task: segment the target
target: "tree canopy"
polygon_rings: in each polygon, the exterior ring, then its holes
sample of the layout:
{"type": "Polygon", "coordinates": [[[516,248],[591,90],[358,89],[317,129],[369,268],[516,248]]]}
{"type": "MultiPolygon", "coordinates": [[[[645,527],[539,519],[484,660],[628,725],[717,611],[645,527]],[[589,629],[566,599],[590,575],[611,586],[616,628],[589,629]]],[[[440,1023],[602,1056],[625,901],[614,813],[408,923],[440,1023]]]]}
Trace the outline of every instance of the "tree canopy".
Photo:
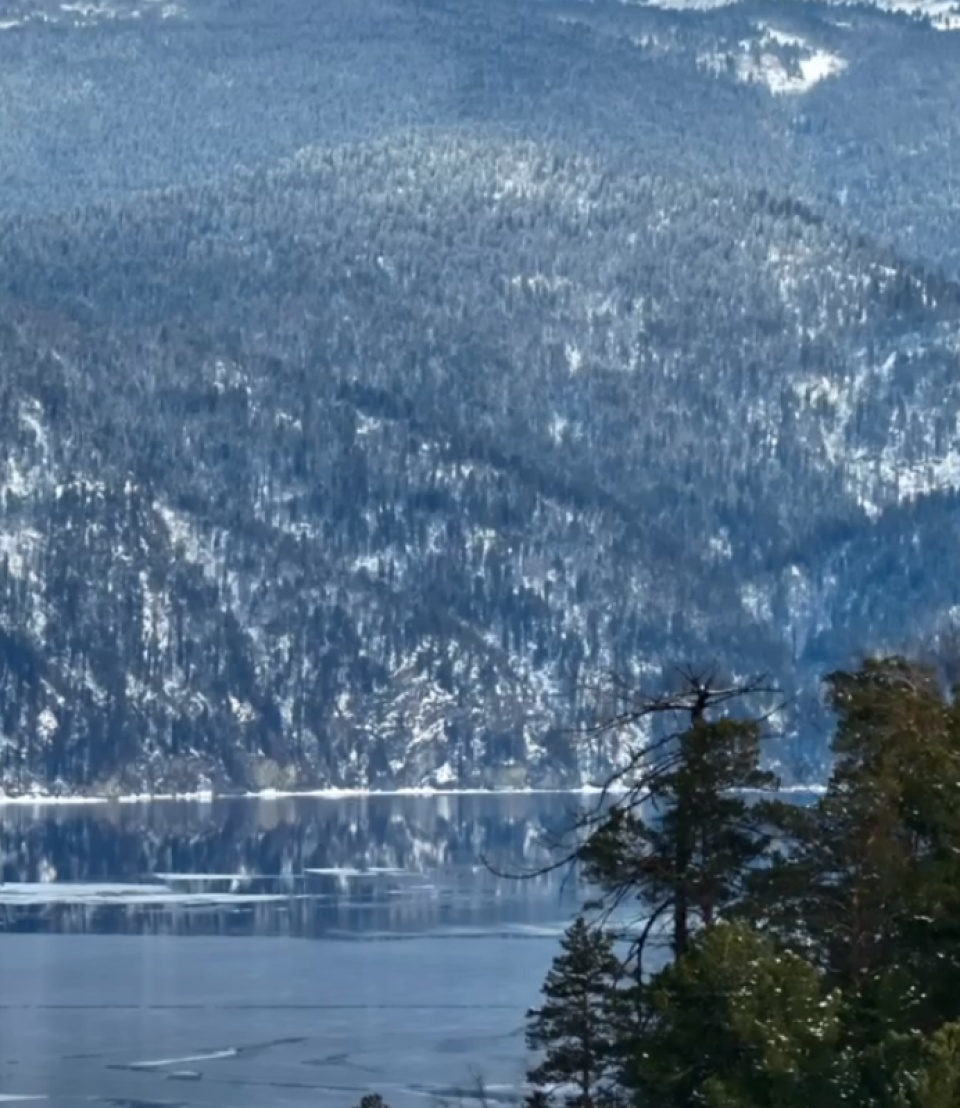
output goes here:
{"type": "MultiPolygon", "coordinates": [[[[641,1108],[850,1108],[929,1108],[958,1104],[960,922],[960,704],[934,668],[900,657],[881,657],[827,677],[824,689],[834,717],[833,770],[823,793],[805,807],[776,794],[776,783],[761,772],[762,720],[743,711],[757,687],[747,682],[723,697],[714,681],[693,681],[669,702],[648,700],[622,727],[683,706],[689,715],[687,728],[653,741],[648,726],[632,767],[631,786],[580,821],[582,835],[574,851],[588,883],[598,937],[616,937],[623,967],[609,998],[594,1008],[609,1015],[603,1056],[617,1058],[616,1096],[641,1108]],[[627,926],[618,915],[627,893],[639,907],[627,926]],[[655,921],[668,936],[657,955],[655,921]]],[[[551,1096],[534,1067],[529,1078],[542,1095],[551,1096]]],[[[562,957],[551,972],[551,988],[563,980],[562,957]]]]}

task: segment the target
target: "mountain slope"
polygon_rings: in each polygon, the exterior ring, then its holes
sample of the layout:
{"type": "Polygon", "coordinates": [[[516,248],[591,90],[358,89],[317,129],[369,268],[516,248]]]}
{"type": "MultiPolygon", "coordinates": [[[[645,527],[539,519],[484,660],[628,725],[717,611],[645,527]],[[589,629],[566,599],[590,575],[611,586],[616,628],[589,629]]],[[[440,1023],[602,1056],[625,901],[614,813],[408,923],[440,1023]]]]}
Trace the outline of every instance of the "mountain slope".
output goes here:
{"type": "Polygon", "coordinates": [[[873,7],[748,1],[703,12],[582,0],[271,0],[65,6],[38,0],[0,2],[0,789],[170,790],[325,785],[566,785],[605,771],[621,751],[576,743],[573,730],[596,716],[596,676],[612,669],[655,685],[671,662],[717,660],[737,673],[768,670],[795,696],[775,752],[788,774],[816,773],[822,756],[818,676],[861,650],[936,636],[960,603],[950,558],[957,536],[960,204],[955,168],[960,37],[873,7]]]}
{"type": "Polygon", "coordinates": [[[626,173],[548,145],[438,134],[303,153],[273,170],[64,215],[7,221],[1,252],[8,299],[0,339],[5,454],[0,579],[4,780],[9,790],[38,781],[105,790],[228,786],[571,783],[603,767],[617,750],[575,750],[568,728],[595,708],[582,683],[600,669],[657,671],[679,657],[722,656],[727,665],[810,679],[804,652],[835,658],[853,633],[869,643],[891,584],[860,598],[858,623],[849,626],[847,567],[821,569],[842,536],[883,536],[884,520],[911,496],[956,479],[958,288],[772,195],[626,173]],[[802,611],[790,589],[815,597],[802,611]]]}

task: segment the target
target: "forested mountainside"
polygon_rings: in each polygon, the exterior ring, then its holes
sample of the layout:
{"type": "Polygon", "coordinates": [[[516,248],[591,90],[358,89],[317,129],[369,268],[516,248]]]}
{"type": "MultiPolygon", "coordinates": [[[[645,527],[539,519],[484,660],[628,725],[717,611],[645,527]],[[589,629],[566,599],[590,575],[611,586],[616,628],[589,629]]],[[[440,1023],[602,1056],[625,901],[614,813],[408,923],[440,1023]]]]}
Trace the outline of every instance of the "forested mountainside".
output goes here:
{"type": "Polygon", "coordinates": [[[618,750],[581,747],[570,730],[596,710],[585,683],[611,669],[654,683],[672,661],[721,659],[736,672],[769,671],[796,700],[780,719],[785,772],[815,775],[822,752],[816,693],[819,674],[861,649],[898,646],[938,633],[960,600],[953,564],[959,521],[960,316],[958,190],[948,152],[959,122],[941,106],[960,89],[960,36],[863,8],[744,6],[697,14],[618,4],[433,2],[198,4],[85,12],[6,1],[0,43],[4,176],[0,184],[0,787],[119,791],[320,786],[572,785],[603,771],[618,750]]]}

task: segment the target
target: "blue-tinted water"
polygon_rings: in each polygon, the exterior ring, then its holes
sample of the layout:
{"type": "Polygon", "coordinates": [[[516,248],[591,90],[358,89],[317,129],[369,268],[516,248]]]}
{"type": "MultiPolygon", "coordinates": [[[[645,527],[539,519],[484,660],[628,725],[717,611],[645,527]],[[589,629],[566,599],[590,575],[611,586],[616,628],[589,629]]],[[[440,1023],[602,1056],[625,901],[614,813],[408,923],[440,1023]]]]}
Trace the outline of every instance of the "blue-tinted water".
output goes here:
{"type": "Polygon", "coordinates": [[[480,1076],[494,1099],[515,1100],[525,1060],[521,1030],[525,1009],[534,1002],[560,933],[577,905],[577,887],[560,872],[522,883],[491,874],[483,860],[513,873],[547,860],[543,839],[567,824],[576,801],[568,797],[476,797],[287,801],[46,810],[0,809],[4,885],[0,890],[0,1097],[45,1097],[50,1104],[352,1106],[365,1091],[379,1090],[393,1106],[424,1104],[436,1095],[454,1099],[480,1076]]]}

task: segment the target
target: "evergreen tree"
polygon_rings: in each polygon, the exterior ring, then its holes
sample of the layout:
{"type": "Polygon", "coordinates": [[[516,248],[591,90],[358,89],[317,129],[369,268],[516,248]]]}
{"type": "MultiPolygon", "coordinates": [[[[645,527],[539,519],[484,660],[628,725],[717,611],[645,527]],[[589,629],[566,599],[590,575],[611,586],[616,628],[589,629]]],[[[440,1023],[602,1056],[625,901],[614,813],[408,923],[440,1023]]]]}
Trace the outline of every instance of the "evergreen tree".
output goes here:
{"type": "Polygon", "coordinates": [[[616,1032],[617,985],[621,975],[621,963],[614,952],[612,936],[597,928],[589,926],[582,915],[569,927],[561,943],[561,951],[549,971],[542,990],[544,999],[540,1007],[528,1011],[526,1038],[529,1049],[542,1053],[542,1060],[527,1073],[531,1091],[527,1099],[528,1108],[542,1108],[559,1100],[569,1108],[600,1108],[618,1103],[616,1090],[619,1065],[616,1032]]]}
{"type": "Polygon", "coordinates": [[[868,660],[858,670],[833,673],[825,682],[836,723],[833,771],[824,796],[809,808],[772,801],[753,803],[743,793],[772,783],[759,767],[760,727],[756,720],[709,716],[704,704],[719,693],[709,685],[691,686],[687,697],[645,703],[634,719],[686,708],[688,727],[645,746],[631,759],[632,784],[595,819],[576,854],[608,910],[632,896],[645,905],[646,920],[632,958],[623,962],[633,985],[610,990],[594,1009],[601,1015],[602,1056],[611,1061],[606,1096],[628,1098],[641,1108],[957,1108],[960,1103],[960,783],[960,713],[957,691],[948,692],[934,670],[898,657],[868,660]],[[644,948],[659,918],[669,923],[672,963],[650,978],[643,964],[644,948]]]}
{"type": "Polygon", "coordinates": [[[777,786],[776,776],[761,770],[761,727],[758,719],[719,716],[732,703],[760,692],[759,684],[724,687],[698,675],[686,674],[685,686],[675,698],[653,703],[648,714],[685,713],[688,726],[656,743],[646,758],[642,750],[633,757],[639,768],[639,783],[602,813],[578,851],[587,883],[598,888],[609,906],[633,899],[641,901],[651,927],[642,933],[637,952],[639,964],[657,919],[669,919],[671,952],[676,958],[687,950],[693,928],[712,924],[742,899],[747,876],[768,848],[771,840],[765,810],[751,795],[777,786]]]}
{"type": "Polygon", "coordinates": [[[383,1099],[380,1094],[367,1094],[362,1097],[357,1108],[390,1108],[383,1099]]]}
{"type": "Polygon", "coordinates": [[[923,1039],[919,1044],[919,1061],[899,1075],[892,1108],[956,1108],[960,1103],[960,1022],[944,1024],[930,1039],[923,1039]]]}
{"type": "Polygon", "coordinates": [[[848,992],[852,1025],[877,1045],[889,1031],[934,1031],[941,1023],[960,1018],[960,717],[954,700],[945,695],[933,671],[898,657],[867,661],[858,671],[834,673],[827,680],[830,702],[838,720],[833,745],[835,763],[825,795],[808,811],[781,809],[786,846],[778,863],[756,877],[768,907],[772,927],[797,948],[812,954],[833,982],[848,992]]]}
{"type": "Polygon", "coordinates": [[[799,956],[780,952],[772,941],[740,924],[722,924],[697,935],[687,952],[655,977],[647,993],[647,1021],[632,1044],[632,1059],[625,1072],[637,1104],[647,1108],[803,1108],[840,1106],[848,1082],[838,1047],[840,1039],[840,996],[825,993],[818,970],[799,956]]]}

